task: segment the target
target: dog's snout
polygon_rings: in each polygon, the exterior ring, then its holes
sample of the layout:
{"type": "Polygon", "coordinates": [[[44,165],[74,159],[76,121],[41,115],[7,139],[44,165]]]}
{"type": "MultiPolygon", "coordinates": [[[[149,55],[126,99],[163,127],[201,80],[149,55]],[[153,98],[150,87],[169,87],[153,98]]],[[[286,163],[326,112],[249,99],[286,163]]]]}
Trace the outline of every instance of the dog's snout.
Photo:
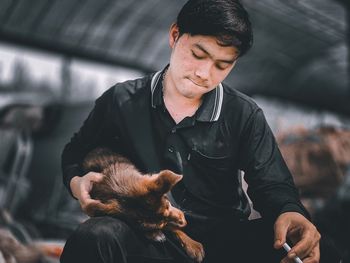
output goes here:
{"type": "Polygon", "coordinates": [[[178,226],[181,228],[186,226],[187,224],[187,220],[186,222],[185,218],[181,218],[178,222],[178,226]]]}
{"type": "Polygon", "coordinates": [[[175,226],[178,227],[182,228],[186,226],[187,225],[187,221],[186,221],[184,213],[180,210],[170,205],[169,212],[170,210],[170,213],[168,219],[169,223],[170,223],[175,226]]]}
{"type": "Polygon", "coordinates": [[[170,211],[168,209],[163,212],[163,216],[167,218],[170,216],[170,211]]]}

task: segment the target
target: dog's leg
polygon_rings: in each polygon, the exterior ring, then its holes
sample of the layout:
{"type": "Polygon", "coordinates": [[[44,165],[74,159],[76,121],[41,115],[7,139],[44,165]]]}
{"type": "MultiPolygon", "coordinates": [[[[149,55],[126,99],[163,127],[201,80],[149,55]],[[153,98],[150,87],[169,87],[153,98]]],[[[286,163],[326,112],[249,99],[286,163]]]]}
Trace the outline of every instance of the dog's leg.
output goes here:
{"type": "Polygon", "coordinates": [[[178,240],[188,255],[193,259],[198,262],[202,262],[204,258],[205,254],[204,249],[202,244],[192,239],[185,233],[181,230],[174,228],[170,228],[170,229],[178,240]]]}

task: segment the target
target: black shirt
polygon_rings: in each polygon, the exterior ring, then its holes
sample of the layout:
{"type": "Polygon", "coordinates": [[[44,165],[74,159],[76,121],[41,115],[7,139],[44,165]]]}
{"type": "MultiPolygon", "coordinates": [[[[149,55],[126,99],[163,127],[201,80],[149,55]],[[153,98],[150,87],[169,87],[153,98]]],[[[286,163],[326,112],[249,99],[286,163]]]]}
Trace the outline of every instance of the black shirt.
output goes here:
{"type": "Polygon", "coordinates": [[[263,217],[274,219],[283,212],[295,211],[307,216],[307,212],[300,202],[292,177],[280,153],[273,135],[260,108],[248,97],[222,83],[215,89],[204,95],[202,104],[193,117],[187,117],[177,124],[172,119],[164,105],[162,94],[162,71],[146,77],[117,84],[108,90],[97,100],[94,108],[81,128],[66,146],[62,155],[62,165],[64,181],[69,190],[70,179],[75,176],[82,176],[81,162],[88,152],[98,146],[107,146],[129,158],[142,172],[148,173],[157,172],[162,169],[169,169],[184,175],[183,179],[174,189],[173,196],[180,207],[192,213],[207,216],[229,216],[238,219],[246,219],[249,215],[249,207],[247,199],[242,190],[240,181],[239,170],[244,171],[248,186],[248,193],[253,202],[255,209],[261,213],[263,217]]]}

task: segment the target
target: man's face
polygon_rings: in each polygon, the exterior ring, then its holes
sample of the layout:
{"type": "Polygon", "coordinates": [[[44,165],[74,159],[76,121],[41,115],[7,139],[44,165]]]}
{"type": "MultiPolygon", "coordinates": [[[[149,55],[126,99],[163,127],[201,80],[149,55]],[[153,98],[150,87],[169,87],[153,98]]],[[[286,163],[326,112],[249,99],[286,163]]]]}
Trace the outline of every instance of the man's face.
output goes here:
{"type": "Polygon", "coordinates": [[[221,82],[225,79],[234,66],[238,55],[238,51],[235,47],[229,46],[222,46],[218,44],[217,38],[212,36],[196,35],[192,36],[188,34],[179,35],[178,27],[174,24],[170,30],[169,41],[172,51],[170,59],[169,74],[169,80],[176,91],[186,98],[194,99],[198,99],[204,94],[212,90],[221,82]]]}

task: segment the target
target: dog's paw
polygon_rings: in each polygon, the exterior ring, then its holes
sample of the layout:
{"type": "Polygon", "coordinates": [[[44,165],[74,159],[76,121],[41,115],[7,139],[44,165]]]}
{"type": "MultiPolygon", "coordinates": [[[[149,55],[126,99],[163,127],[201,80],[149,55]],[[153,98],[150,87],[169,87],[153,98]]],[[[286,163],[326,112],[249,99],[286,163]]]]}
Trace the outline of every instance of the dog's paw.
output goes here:
{"type": "Polygon", "coordinates": [[[204,248],[202,244],[193,240],[185,246],[184,247],[184,248],[186,252],[191,258],[197,262],[202,262],[204,258],[205,254],[204,248]]]}

